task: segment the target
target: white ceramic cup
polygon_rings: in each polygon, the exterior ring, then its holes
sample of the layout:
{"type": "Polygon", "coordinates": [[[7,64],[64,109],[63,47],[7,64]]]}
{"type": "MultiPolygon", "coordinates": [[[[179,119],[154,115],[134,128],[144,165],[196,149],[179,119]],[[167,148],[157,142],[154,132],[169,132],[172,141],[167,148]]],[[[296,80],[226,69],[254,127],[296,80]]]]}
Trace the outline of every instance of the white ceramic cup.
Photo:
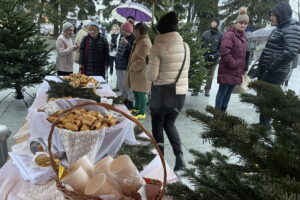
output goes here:
{"type": "Polygon", "coordinates": [[[89,177],[87,173],[82,167],[79,167],[72,170],[62,179],[62,182],[67,184],[71,185],[74,190],[79,192],[83,192],[85,191],[85,187],[89,179],[89,177]]]}
{"type": "Polygon", "coordinates": [[[89,158],[85,155],[79,159],[74,163],[70,166],[70,170],[73,170],[81,166],[87,173],[90,176],[88,177],[92,177],[93,175],[94,166],[93,165],[89,159],[89,158]]]}
{"type": "Polygon", "coordinates": [[[125,195],[129,195],[129,196],[136,193],[142,185],[146,184],[145,183],[144,179],[140,176],[139,172],[128,155],[121,155],[113,160],[109,166],[109,173],[112,178],[112,180],[116,181],[118,185],[119,185],[121,190],[125,195]]]}
{"type": "Polygon", "coordinates": [[[119,191],[118,190],[113,184],[110,179],[107,175],[103,173],[99,173],[99,174],[95,176],[87,182],[85,189],[85,194],[88,195],[98,196],[101,195],[112,195],[110,194],[120,195],[119,191]]]}
{"type": "Polygon", "coordinates": [[[94,168],[93,175],[96,175],[100,173],[108,173],[109,166],[113,160],[114,159],[110,156],[107,156],[103,158],[95,164],[94,168]]]}

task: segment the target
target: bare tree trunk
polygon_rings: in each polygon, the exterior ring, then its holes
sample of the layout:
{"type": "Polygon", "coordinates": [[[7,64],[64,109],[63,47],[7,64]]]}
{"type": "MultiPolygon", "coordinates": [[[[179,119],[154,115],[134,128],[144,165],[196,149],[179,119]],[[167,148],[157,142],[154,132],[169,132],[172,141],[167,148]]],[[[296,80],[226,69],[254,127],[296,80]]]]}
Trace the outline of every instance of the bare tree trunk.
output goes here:
{"type": "Polygon", "coordinates": [[[192,12],[191,14],[192,10],[192,3],[189,3],[188,9],[188,13],[187,20],[188,23],[191,22],[191,18],[192,12]]]}
{"type": "MultiPolygon", "coordinates": [[[[53,21],[54,27],[54,33],[53,37],[56,38],[59,36],[59,21],[58,19],[60,18],[56,17],[54,17],[55,20],[53,21]]],[[[59,12],[58,14],[59,10],[59,4],[57,3],[56,2],[53,6],[53,13],[57,16],[58,16],[59,12]]]]}

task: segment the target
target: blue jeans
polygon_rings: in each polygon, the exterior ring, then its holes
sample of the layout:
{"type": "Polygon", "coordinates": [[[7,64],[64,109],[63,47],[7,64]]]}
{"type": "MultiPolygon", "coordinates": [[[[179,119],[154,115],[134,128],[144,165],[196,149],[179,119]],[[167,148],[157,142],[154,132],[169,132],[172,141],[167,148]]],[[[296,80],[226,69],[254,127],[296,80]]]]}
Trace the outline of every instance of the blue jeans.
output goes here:
{"type": "Polygon", "coordinates": [[[236,85],[229,85],[221,84],[220,83],[219,88],[216,98],[215,108],[219,109],[223,111],[226,111],[232,92],[235,86],[236,85]]]}

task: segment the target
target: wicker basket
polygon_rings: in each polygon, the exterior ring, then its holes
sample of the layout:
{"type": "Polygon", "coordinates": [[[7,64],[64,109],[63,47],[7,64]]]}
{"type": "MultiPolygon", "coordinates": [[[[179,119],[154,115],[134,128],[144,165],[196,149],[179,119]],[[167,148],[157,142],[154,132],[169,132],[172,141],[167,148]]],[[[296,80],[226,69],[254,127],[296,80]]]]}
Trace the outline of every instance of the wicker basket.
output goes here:
{"type": "MultiPolygon", "coordinates": [[[[51,147],[52,145],[52,138],[54,131],[55,126],[59,123],[59,119],[64,116],[68,114],[71,110],[80,108],[89,105],[97,105],[116,112],[122,115],[127,118],[133,122],[145,132],[151,141],[151,142],[157,151],[161,160],[164,172],[162,185],[161,189],[157,195],[156,198],[157,200],[161,200],[163,197],[165,193],[167,175],[166,170],[166,166],[165,161],[163,155],[158,146],[155,140],[152,135],[139,121],[135,119],[131,116],[124,112],[108,104],[92,102],[86,102],[77,105],[66,110],[59,116],[57,120],[53,122],[48,139],[48,149],[51,161],[52,168],[53,168],[56,174],[56,178],[55,179],[57,184],[57,188],[62,192],[66,198],[82,200],[102,200],[102,198],[93,196],[90,196],[73,191],[69,190],[62,184],[58,178],[58,173],[59,167],[54,160],[54,159],[51,147]]],[[[140,199],[140,195],[138,193],[131,197],[135,199],[140,199]]]]}

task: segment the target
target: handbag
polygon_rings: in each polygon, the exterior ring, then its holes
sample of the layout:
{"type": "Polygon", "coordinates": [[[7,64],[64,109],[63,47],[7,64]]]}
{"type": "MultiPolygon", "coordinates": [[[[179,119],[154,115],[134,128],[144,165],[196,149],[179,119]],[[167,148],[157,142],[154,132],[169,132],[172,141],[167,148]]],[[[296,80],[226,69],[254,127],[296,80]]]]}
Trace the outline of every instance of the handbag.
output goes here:
{"type": "Polygon", "coordinates": [[[176,84],[178,81],[184,67],[186,59],[186,47],[184,42],[184,47],[185,53],[183,62],[178,74],[174,83],[169,84],[165,85],[154,85],[152,82],[151,91],[150,107],[151,111],[166,111],[164,112],[173,111],[177,111],[178,113],[178,104],[176,94],[176,84]]]}
{"type": "Polygon", "coordinates": [[[258,62],[259,59],[257,59],[253,65],[251,67],[247,74],[249,78],[250,77],[252,79],[258,78],[259,75],[258,62]]]}
{"type": "Polygon", "coordinates": [[[232,93],[235,94],[240,94],[247,93],[249,89],[248,86],[250,81],[248,75],[244,74],[242,77],[242,83],[240,85],[236,85],[234,88],[232,93]]]}

